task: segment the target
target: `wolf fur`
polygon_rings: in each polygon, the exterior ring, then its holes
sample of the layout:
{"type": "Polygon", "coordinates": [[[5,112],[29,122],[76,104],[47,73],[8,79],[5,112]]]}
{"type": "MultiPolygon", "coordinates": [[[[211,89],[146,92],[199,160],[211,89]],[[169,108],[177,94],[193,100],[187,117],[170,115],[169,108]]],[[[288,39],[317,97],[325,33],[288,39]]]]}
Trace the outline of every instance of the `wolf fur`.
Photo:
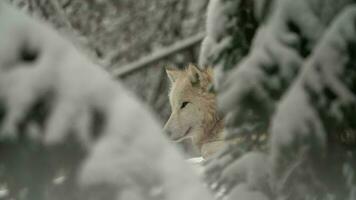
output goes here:
{"type": "Polygon", "coordinates": [[[166,69],[167,74],[171,83],[171,88],[169,94],[169,99],[171,107],[171,114],[164,128],[170,139],[177,141],[181,141],[187,138],[191,138],[195,146],[199,149],[202,156],[206,158],[212,155],[224,146],[224,138],[223,136],[224,128],[223,120],[219,118],[216,105],[216,95],[212,89],[213,77],[213,71],[211,68],[201,69],[193,65],[189,65],[186,69],[182,70],[174,69],[166,69]]]}

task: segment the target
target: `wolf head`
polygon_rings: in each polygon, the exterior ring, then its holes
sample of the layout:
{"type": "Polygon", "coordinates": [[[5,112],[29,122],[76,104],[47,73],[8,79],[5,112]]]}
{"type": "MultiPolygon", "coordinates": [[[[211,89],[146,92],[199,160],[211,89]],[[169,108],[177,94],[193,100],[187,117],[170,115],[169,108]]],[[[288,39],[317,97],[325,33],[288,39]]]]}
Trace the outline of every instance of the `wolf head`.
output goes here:
{"type": "Polygon", "coordinates": [[[216,111],[216,104],[215,95],[212,89],[212,69],[209,68],[202,70],[193,65],[189,65],[186,69],[182,70],[172,69],[166,69],[166,71],[171,83],[171,88],[169,94],[169,99],[172,113],[165,125],[164,129],[170,138],[175,141],[180,141],[186,138],[192,138],[197,145],[201,145],[204,141],[206,139],[210,137],[211,131],[215,125],[218,118],[216,111]]]}

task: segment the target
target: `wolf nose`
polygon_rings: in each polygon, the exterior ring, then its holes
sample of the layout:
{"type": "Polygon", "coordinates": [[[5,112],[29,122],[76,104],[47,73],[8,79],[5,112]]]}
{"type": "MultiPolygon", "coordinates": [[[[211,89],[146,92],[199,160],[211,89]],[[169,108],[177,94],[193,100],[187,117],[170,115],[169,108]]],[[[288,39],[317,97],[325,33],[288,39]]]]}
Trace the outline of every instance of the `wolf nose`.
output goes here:
{"type": "Polygon", "coordinates": [[[171,137],[172,133],[172,132],[168,130],[164,130],[165,134],[169,137],[171,137]]]}

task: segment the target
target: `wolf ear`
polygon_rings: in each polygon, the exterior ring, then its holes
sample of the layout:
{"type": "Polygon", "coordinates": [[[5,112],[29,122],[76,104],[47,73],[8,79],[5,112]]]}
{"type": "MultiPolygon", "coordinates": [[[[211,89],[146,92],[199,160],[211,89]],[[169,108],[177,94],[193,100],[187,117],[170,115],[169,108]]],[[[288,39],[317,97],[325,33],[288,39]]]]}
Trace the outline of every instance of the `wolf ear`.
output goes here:
{"type": "Polygon", "coordinates": [[[169,79],[172,83],[176,81],[179,75],[180,71],[177,69],[175,69],[171,67],[167,67],[166,70],[167,75],[169,79]]]}
{"type": "Polygon", "coordinates": [[[202,73],[200,69],[194,65],[190,64],[188,67],[188,71],[190,80],[193,87],[194,86],[199,85],[202,79],[203,78],[202,73]]]}

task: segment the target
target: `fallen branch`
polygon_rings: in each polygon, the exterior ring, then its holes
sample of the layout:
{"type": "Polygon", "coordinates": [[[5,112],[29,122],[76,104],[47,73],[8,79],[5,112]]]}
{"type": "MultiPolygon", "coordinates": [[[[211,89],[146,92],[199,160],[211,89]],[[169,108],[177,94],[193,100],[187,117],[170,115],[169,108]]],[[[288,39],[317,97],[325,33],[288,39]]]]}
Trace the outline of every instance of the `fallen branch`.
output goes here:
{"type": "Polygon", "coordinates": [[[149,66],[149,65],[165,58],[169,56],[178,52],[196,45],[201,42],[205,35],[205,33],[200,33],[195,35],[184,40],[182,40],[166,48],[161,49],[156,52],[152,54],[142,58],[137,61],[124,66],[115,68],[111,73],[115,77],[119,77],[127,75],[143,68],[149,66]]]}

